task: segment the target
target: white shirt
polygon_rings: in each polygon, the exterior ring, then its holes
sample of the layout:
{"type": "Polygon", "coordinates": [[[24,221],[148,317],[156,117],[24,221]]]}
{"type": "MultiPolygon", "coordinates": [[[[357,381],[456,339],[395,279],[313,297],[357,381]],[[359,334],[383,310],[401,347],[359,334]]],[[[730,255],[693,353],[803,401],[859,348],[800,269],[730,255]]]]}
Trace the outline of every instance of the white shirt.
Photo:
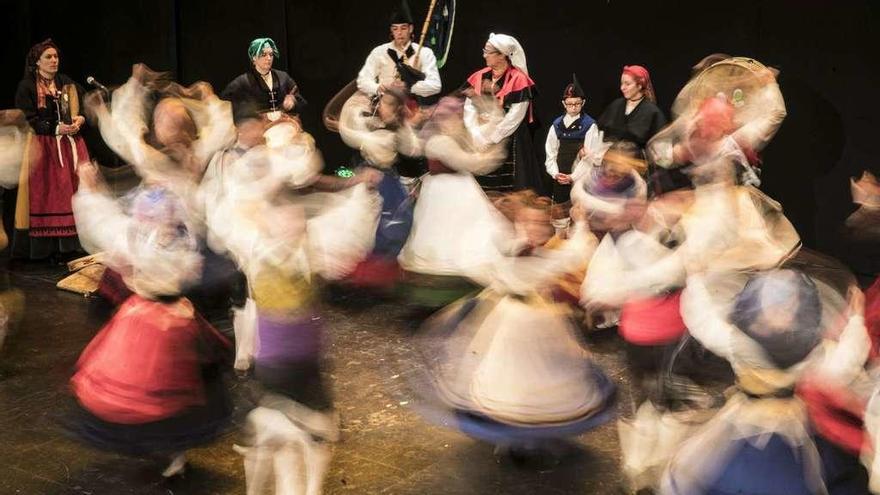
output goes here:
{"type": "MultiPolygon", "coordinates": [[[[559,171],[557,160],[559,145],[559,141],[553,126],[551,126],[546,139],[545,148],[546,155],[545,166],[547,172],[551,177],[555,178],[559,171]]],[[[584,139],[584,146],[589,148],[589,144],[596,140],[599,131],[597,125],[594,123],[587,132],[584,139]]],[[[574,116],[566,114],[563,118],[563,125],[567,127],[577,120],[581,118],[581,113],[574,116]]],[[[572,178],[575,179],[579,178],[587,167],[578,167],[576,162],[572,168],[572,178]],[[576,177],[575,172],[578,172],[576,177]]]]}
{"type": "Polygon", "coordinates": [[[493,121],[492,116],[486,115],[481,115],[477,108],[469,97],[464,104],[464,123],[470,132],[477,147],[482,148],[489,145],[498,143],[512,134],[517,128],[525,117],[528,111],[529,101],[512,104],[510,108],[501,120],[493,121]]]}
{"type": "MultiPolygon", "coordinates": [[[[412,43],[402,50],[397,49],[392,41],[378,46],[371,51],[357,77],[357,86],[360,91],[371,96],[377,93],[379,85],[387,85],[393,83],[398,77],[396,66],[387,52],[389,48],[395,49],[398,56],[403,56],[410,45],[420,53],[419,62],[417,69],[425,74],[425,79],[414,84],[410,89],[411,93],[423,97],[435,95],[441,91],[442,85],[437,66],[436,58],[432,50],[423,47],[419,49],[418,44],[412,43]]],[[[410,61],[416,59],[414,54],[410,61]]]]}

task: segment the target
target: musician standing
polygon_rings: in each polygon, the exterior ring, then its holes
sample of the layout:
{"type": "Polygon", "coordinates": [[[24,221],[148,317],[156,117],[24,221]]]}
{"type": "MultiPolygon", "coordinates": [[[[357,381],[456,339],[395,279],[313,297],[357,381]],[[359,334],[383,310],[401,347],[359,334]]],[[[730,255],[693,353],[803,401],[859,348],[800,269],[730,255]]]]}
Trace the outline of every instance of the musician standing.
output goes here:
{"type": "Polygon", "coordinates": [[[360,91],[370,96],[381,93],[390,85],[405,85],[411,94],[419,98],[419,104],[426,104],[431,100],[424,100],[439,94],[442,88],[436,58],[432,50],[411,42],[414,29],[412,16],[406,0],[402,0],[401,7],[390,16],[390,31],[391,41],[378,46],[371,51],[357,77],[357,86],[360,91]],[[399,63],[416,69],[416,71],[403,70],[403,74],[398,68],[399,63]]]}

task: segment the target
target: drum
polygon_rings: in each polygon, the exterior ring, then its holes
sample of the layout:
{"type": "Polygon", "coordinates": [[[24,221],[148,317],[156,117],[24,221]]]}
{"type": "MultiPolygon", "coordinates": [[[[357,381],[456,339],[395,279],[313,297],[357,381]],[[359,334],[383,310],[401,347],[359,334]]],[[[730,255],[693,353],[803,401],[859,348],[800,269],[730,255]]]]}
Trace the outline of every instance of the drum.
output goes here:
{"type": "Polygon", "coordinates": [[[328,102],[323,111],[322,117],[325,127],[332,132],[338,132],[339,126],[339,120],[342,109],[345,104],[358,90],[356,80],[353,80],[344,87],[328,102]]]}

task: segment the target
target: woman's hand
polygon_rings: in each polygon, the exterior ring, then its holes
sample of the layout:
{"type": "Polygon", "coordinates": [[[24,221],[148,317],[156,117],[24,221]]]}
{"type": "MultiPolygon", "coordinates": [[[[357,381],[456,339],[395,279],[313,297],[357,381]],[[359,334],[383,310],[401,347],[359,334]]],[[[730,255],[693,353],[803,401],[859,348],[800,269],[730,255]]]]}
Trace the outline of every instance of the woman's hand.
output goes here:
{"type": "Polygon", "coordinates": [[[103,180],[97,167],[93,162],[87,162],[77,166],[77,172],[79,179],[79,187],[88,191],[97,191],[105,188],[103,180]]]}
{"type": "Polygon", "coordinates": [[[848,288],[847,297],[849,315],[864,315],[865,307],[865,296],[863,291],[856,285],[853,285],[848,288]]]}
{"type": "Polygon", "coordinates": [[[571,175],[559,173],[555,175],[555,180],[560,184],[566,185],[572,183],[571,175]]]}
{"type": "Polygon", "coordinates": [[[285,111],[291,111],[294,107],[296,103],[295,100],[294,96],[291,94],[287,94],[282,102],[282,106],[285,111]]]}
{"type": "Polygon", "coordinates": [[[375,169],[369,167],[365,167],[357,173],[355,179],[355,183],[365,183],[370,188],[376,188],[383,178],[383,173],[375,169]]]}
{"type": "Polygon", "coordinates": [[[58,135],[72,135],[79,131],[75,125],[71,124],[60,123],[58,126],[58,135]]]}
{"type": "Polygon", "coordinates": [[[585,209],[580,205],[576,205],[571,208],[569,212],[569,216],[573,223],[577,224],[586,222],[587,218],[587,213],[585,209]]]}
{"type": "Polygon", "coordinates": [[[73,134],[78,134],[81,129],[81,128],[85,123],[85,119],[83,116],[79,115],[73,119],[73,123],[71,125],[73,132],[70,133],[73,134]]]}

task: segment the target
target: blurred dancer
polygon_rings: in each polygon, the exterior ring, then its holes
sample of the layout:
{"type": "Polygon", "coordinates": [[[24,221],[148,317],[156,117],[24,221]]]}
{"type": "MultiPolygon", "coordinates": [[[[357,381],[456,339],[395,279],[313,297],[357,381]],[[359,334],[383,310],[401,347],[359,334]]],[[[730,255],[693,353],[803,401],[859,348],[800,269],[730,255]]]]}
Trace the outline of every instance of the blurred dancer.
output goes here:
{"type": "Polygon", "coordinates": [[[345,282],[350,285],[388,290],[398,282],[401,276],[397,258],[409,234],[412,224],[413,201],[402,183],[397,168],[404,156],[420,156],[422,145],[413,128],[413,115],[406,106],[407,94],[399,88],[391,87],[384,90],[379,98],[369,100],[361,95],[355,95],[344,105],[340,120],[339,132],[346,144],[359,151],[356,158],[356,173],[372,181],[382,201],[382,210],[376,234],[376,244],[369,258],[358,265],[345,282]]]}
{"type": "Polygon", "coordinates": [[[170,456],[171,462],[162,474],[167,477],[182,472],[186,465],[185,450],[208,441],[221,431],[232,410],[221,379],[221,363],[226,360],[230,343],[198,314],[191,303],[179,295],[186,287],[197,282],[201,272],[201,259],[186,204],[169,190],[155,186],[144,186],[133,193],[129,212],[125,212],[102,185],[93,164],[80,165],[81,187],[74,199],[74,210],[84,244],[90,252],[103,251],[105,263],[120,274],[133,293],[87,347],[77,363],[71,386],[81,408],[72,428],[81,438],[100,448],[136,455],[156,454],[170,456]]]}
{"type": "Polygon", "coordinates": [[[723,57],[723,53],[707,56],[695,67],[693,77],[681,91],[672,105],[674,120],[670,126],[655,136],[647,148],[651,162],[661,167],[652,178],[652,189],[659,193],[684,187],[691,187],[687,169],[691,166],[700,166],[714,161],[721,156],[732,158],[732,170],[724,172],[735,177],[736,183],[758,187],[760,183],[760,152],[770,141],[786,116],[785,104],[776,80],[776,71],[752,59],[737,57],[723,57]]]}
{"type": "Polygon", "coordinates": [[[476,275],[482,266],[500,258],[503,249],[498,242],[509,235],[510,226],[483,191],[474,176],[495,170],[504,159],[504,143],[493,145],[481,150],[475,144],[462,119],[462,101],[456,98],[448,97],[441,100],[432,116],[419,133],[429,165],[429,174],[422,179],[415,207],[412,230],[398,258],[414,288],[411,292],[424,304],[442,306],[473,289],[473,285],[463,281],[476,275]]]}
{"type": "MultiPolygon", "coordinates": [[[[730,361],[737,375],[737,391],[714,417],[683,443],[669,464],[661,482],[661,493],[743,493],[747,494],[784,493],[800,494],[837,493],[826,486],[826,480],[835,478],[834,466],[825,462],[811,436],[804,405],[794,397],[794,385],[806,370],[814,369],[848,380],[861,369],[867,354],[867,339],[858,289],[852,291],[848,304],[836,290],[801,272],[783,269],[744,277],[730,274],[713,277],[689,277],[682,312],[692,334],[712,351],[730,361]]],[[[841,493],[865,493],[861,490],[841,493]]]]}
{"type": "MultiPolygon", "coordinates": [[[[91,93],[87,99],[87,108],[97,118],[102,137],[115,152],[131,165],[144,182],[171,190],[186,203],[191,215],[192,227],[199,240],[200,250],[205,257],[204,270],[200,283],[187,292],[204,312],[213,306],[213,299],[219,294],[224,295],[231,270],[229,263],[224,263],[204,246],[204,205],[200,203],[199,183],[211,158],[236,140],[230,103],[217,98],[209,84],[201,82],[185,88],[169,80],[165,74],[155,72],[139,63],[134,68],[128,81],[113,92],[112,103],[108,106],[97,92],[91,93]]],[[[122,301],[127,295],[124,285],[108,269],[98,291],[114,300],[122,301]]]]}
{"type": "Polygon", "coordinates": [[[583,180],[576,184],[573,199],[588,211],[593,231],[604,235],[586,273],[582,290],[582,303],[601,312],[604,321],[601,326],[617,325],[619,333],[624,340],[628,368],[634,376],[635,402],[639,404],[646,400],[663,405],[668,398],[659,385],[664,367],[686,329],[679,314],[679,299],[686,271],[673,251],[655,231],[643,228],[646,212],[646,185],[640,174],[645,168],[635,144],[617,141],[605,154],[601,166],[593,168],[583,180]]]}
{"type": "Polygon", "coordinates": [[[525,192],[500,200],[501,209],[513,220],[516,236],[510,239],[506,256],[487,266],[479,280],[487,288],[477,296],[460,300],[429,319],[419,337],[419,345],[428,366],[427,393],[433,403],[426,412],[445,424],[455,425],[468,435],[494,443],[503,450],[512,449],[512,453],[544,453],[555,448],[559,440],[582,433],[608,420],[613,386],[591,361],[566,306],[553,303],[551,289],[559,275],[589,259],[596,240],[586,229],[583,221],[577,221],[568,244],[552,251],[543,247],[552,235],[549,200],[525,192]]]}
{"type": "Polygon", "coordinates": [[[310,495],[319,494],[331,453],[329,444],[338,439],[338,420],[325,376],[324,352],[326,331],[316,308],[316,276],[331,280],[347,274],[371,249],[380,205],[364,184],[336,193],[309,193],[307,189],[317,180],[322,164],[313,139],[292,121],[278,120],[265,131],[266,144],[246,152],[235,166],[236,183],[217,206],[218,214],[209,225],[215,236],[222,238],[248,279],[256,316],[255,376],[263,388],[258,407],[249,414],[246,426],[247,446],[238,449],[245,457],[248,493],[260,493],[273,478],[277,493],[298,493],[301,487],[310,495]],[[305,485],[300,487],[300,477],[304,472],[305,485]]]}

